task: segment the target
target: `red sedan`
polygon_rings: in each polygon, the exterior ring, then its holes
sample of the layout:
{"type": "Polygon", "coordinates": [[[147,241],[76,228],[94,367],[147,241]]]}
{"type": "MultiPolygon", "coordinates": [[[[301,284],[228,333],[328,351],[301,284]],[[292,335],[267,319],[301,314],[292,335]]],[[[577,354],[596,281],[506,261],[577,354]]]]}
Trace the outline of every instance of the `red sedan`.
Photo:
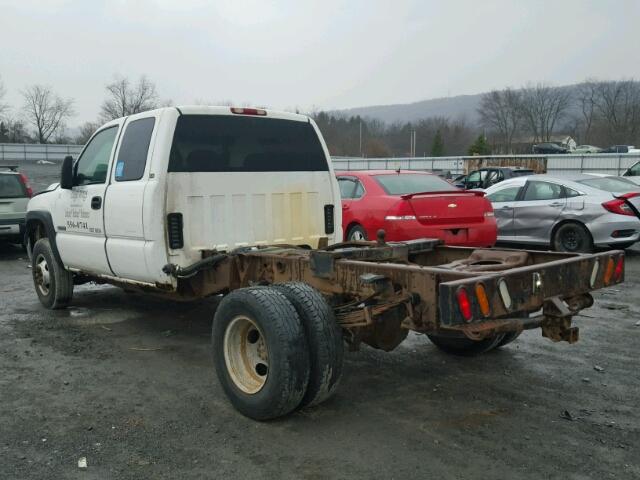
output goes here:
{"type": "Polygon", "coordinates": [[[491,203],[484,196],[484,192],[461,190],[436,175],[422,172],[383,170],[337,172],[342,199],[343,234],[346,241],[375,239],[378,229],[385,229],[387,241],[398,241],[422,238],[439,238],[449,245],[487,247],[495,245],[497,237],[497,227],[491,203]]]}

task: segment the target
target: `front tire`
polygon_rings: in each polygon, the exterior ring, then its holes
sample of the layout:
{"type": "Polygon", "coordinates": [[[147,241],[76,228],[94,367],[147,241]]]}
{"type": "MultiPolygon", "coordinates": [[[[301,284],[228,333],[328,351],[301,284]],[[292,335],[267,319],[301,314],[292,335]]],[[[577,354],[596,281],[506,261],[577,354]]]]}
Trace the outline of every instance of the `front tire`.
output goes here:
{"type": "Polygon", "coordinates": [[[344,351],[341,329],[336,319],[332,309],[319,292],[308,284],[301,282],[289,282],[272,286],[283,293],[295,308],[303,324],[309,348],[310,366],[310,375],[306,393],[301,402],[299,407],[318,405],[332,396],[337,389],[342,375],[344,351]]]}
{"type": "Polygon", "coordinates": [[[310,366],[307,342],[301,321],[294,307],[280,291],[269,287],[252,287],[235,290],[222,300],[215,314],[212,329],[212,345],[214,366],[220,383],[233,406],[244,415],[255,420],[268,420],[288,414],[298,406],[304,397],[309,379],[310,366]]]}
{"type": "Polygon", "coordinates": [[[487,352],[499,346],[505,334],[499,334],[480,340],[473,340],[466,337],[441,336],[427,334],[428,337],[434,345],[446,353],[461,356],[476,356],[487,352]]]}
{"type": "Polygon", "coordinates": [[[32,275],[36,292],[41,303],[45,308],[52,309],[58,309],[65,308],[70,303],[73,293],[73,274],[64,268],[55,258],[48,238],[41,238],[34,244],[32,255],[32,275]]]}
{"type": "Polygon", "coordinates": [[[582,225],[575,222],[570,222],[562,225],[557,229],[554,235],[553,242],[554,250],[562,252],[579,253],[588,253],[593,251],[593,242],[590,232],[582,225]]]}

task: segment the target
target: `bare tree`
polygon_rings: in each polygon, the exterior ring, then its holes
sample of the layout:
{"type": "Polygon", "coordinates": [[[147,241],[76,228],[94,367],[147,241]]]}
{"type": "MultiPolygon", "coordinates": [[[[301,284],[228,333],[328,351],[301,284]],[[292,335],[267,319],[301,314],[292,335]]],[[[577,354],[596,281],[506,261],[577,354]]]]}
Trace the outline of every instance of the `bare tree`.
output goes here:
{"type": "Polygon", "coordinates": [[[26,121],[34,127],[37,140],[40,143],[47,143],[52,136],[64,129],[65,124],[65,120],[73,115],[73,101],[70,99],[63,99],[52,91],[49,87],[41,85],[33,85],[22,92],[24,100],[23,110],[26,121]]]}
{"type": "Polygon", "coordinates": [[[99,128],[100,124],[95,122],[86,122],[79,127],[79,131],[73,141],[77,144],[82,145],[86,144],[96,130],[99,128]]]}
{"type": "Polygon", "coordinates": [[[1,76],[0,79],[0,118],[3,118],[6,113],[8,112],[9,108],[8,104],[4,103],[3,99],[6,93],[6,90],[2,81],[1,76]]]}
{"type": "Polygon", "coordinates": [[[514,136],[518,131],[522,122],[521,110],[520,106],[521,102],[521,92],[507,88],[501,91],[494,90],[483,95],[478,110],[481,119],[481,123],[488,129],[497,133],[499,138],[499,142],[506,153],[512,153],[512,144],[514,136]]]}
{"type": "Polygon", "coordinates": [[[576,99],[580,114],[580,120],[582,124],[582,143],[588,143],[592,141],[591,136],[594,122],[596,119],[596,108],[598,97],[598,82],[591,79],[588,79],[578,85],[576,91],[576,99]]]}
{"type": "Polygon", "coordinates": [[[129,79],[125,77],[116,77],[114,81],[106,86],[107,96],[101,107],[101,118],[106,121],[157,108],[159,100],[155,85],[145,75],[141,76],[136,85],[132,85],[129,79]]]}
{"type": "Polygon", "coordinates": [[[534,138],[534,142],[543,141],[548,141],[553,133],[558,121],[565,117],[570,106],[571,100],[571,96],[568,88],[558,88],[543,84],[538,84],[534,86],[529,86],[522,89],[521,110],[524,121],[534,138]]]}
{"type": "Polygon", "coordinates": [[[607,129],[610,141],[617,143],[627,143],[637,138],[640,133],[640,82],[632,80],[621,80],[623,81],[599,82],[596,87],[597,93],[595,107],[607,129]]]}

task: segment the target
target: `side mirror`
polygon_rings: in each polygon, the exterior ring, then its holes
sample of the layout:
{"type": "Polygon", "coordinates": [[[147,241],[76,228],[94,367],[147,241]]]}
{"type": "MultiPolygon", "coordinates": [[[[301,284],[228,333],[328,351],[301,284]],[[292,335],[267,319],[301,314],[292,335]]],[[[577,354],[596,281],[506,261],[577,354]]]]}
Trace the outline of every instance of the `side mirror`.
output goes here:
{"type": "Polygon", "coordinates": [[[73,156],[66,156],[62,163],[61,173],[60,188],[65,189],[72,189],[73,185],[73,156]]]}

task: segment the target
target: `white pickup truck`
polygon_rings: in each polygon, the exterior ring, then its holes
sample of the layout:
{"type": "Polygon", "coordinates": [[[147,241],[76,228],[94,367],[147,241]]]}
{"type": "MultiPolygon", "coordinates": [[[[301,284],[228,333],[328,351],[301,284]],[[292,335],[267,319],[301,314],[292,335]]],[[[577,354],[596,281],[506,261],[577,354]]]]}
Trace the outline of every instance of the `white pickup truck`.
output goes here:
{"type": "Polygon", "coordinates": [[[163,108],[108,122],[93,135],[76,161],[68,156],[63,162],[60,183],[30,199],[26,219],[26,243],[32,261],[34,286],[41,303],[48,308],[63,308],[71,302],[74,285],[89,282],[106,283],[183,300],[224,295],[215,313],[212,328],[212,358],[221,385],[236,409],[259,421],[284,415],[300,407],[321,403],[335,393],[342,371],[344,340],[355,350],[363,343],[390,351],[403,341],[410,330],[423,333],[439,348],[453,354],[474,355],[507,345],[525,329],[540,328],[543,335],[555,341],[577,342],[579,330],[571,325],[572,317],[594,301],[588,292],[624,281],[624,252],[616,251],[587,255],[531,251],[447,247],[429,238],[388,244],[380,230],[377,241],[338,243],[342,231],[339,190],[325,143],[313,121],[306,116],[249,108],[187,106],[163,108]]]}

